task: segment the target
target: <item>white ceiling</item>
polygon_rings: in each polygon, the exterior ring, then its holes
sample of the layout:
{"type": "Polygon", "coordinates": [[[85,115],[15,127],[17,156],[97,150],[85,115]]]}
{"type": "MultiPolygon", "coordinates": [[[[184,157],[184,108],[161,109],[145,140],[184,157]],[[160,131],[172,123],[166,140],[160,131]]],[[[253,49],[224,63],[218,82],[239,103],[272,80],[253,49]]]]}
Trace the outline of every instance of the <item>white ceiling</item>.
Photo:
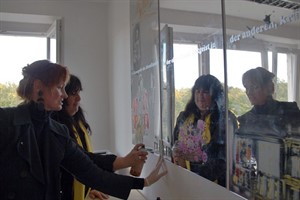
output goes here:
{"type": "MultiPolygon", "coordinates": [[[[291,14],[292,10],[257,3],[247,0],[225,0],[225,12],[227,16],[230,16],[262,21],[266,15],[271,15],[271,20],[277,23],[281,16],[287,16],[291,14]]],[[[40,35],[46,32],[50,26],[52,22],[56,20],[58,17],[42,15],[21,14],[0,12],[0,33],[4,34],[8,31],[15,32],[21,31],[19,29],[25,30],[34,34],[40,35]]],[[[170,9],[186,11],[190,11],[204,13],[217,14],[221,14],[221,0],[159,0],[160,7],[170,9]]],[[[300,26],[300,20],[296,20],[292,23],[289,23],[289,26],[293,25],[300,26]]],[[[92,1],[101,3],[107,2],[107,0],[86,0],[90,2],[92,1]]],[[[299,3],[300,3],[300,0],[292,0],[299,3]]]]}
{"type": "MultiPolygon", "coordinates": [[[[264,4],[261,4],[246,0],[225,0],[225,11],[226,15],[231,16],[244,18],[249,19],[262,21],[266,15],[271,15],[271,19],[275,21],[273,22],[278,22],[281,16],[288,16],[294,11],[289,9],[272,6],[264,4]]],[[[202,13],[221,14],[221,0],[160,0],[160,7],[165,8],[179,10],[198,12],[202,13]]],[[[300,20],[298,20],[293,23],[289,25],[295,25],[300,24],[300,20]]],[[[300,0],[293,0],[296,2],[298,1],[300,5],[300,0]]]]}

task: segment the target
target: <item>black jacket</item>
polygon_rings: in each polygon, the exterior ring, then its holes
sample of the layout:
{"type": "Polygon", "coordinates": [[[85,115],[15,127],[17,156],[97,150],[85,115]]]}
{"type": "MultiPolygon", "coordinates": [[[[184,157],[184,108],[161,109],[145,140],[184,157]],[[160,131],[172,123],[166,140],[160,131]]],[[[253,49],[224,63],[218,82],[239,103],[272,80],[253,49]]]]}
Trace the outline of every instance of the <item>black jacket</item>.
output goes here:
{"type": "Polygon", "coordinates": [[[299,120],[300,112],[296,102],[286,102],[278,101],[273,99],[269,99],[265,105],[258,106],[254,106],[251,110],[242,115],[238,117],[239,124],[239,128],[237,132],[241,134],[250,134],[267,135],[271,135],[281,137],[285,137],[287,133],[287,124],[294,124],[299,125],[299,120]]]}
{"type": "Polygon", "coordinates": [[[70,138],[67,128],[63,125],[49,118],[48,123],[49,130],[44,134],[45,139],[43,156],[40,156],[28,105],[23,105],[15,108],[4,109],[0,108],[0,200],[10,199],[27,200],[53,200],[60,199],[60,167],[65,168],[79,180],[90,187],[97,189],[109,195],[124,199],[128,198],[131,189],[142,189],[145,181],[142,179],[119,175],[105,171],[97,167],[75,142],[70,138]]]}
{"type": "MultiPolygon", "coordinates": [[[[225,113],[220,114],[218,110],[214,110],[211,114],[212,115],[209,128],[211,136],[211,141],[205,145],[201,145],[201,151],[207,155],[207,161],[200,164],[195,162],[190,162],[191,171],[192,171],[203,177],[212,181],[216,181],[217,179],[218,184],[224,187],[226,186],[226,141],[225,118],[225,113]]],[[[174,140],[176,142],[179,138],[179,134],[181,127],[190,116],[192,115],[196,116],[193,122],[193,127],[197,127],[197,123],[200,118],[200,113],[198,116],[194,113],[187,113],[182,111],[177,118],[176,124],[173,132],[174,140]]],[[[236,118],[234,114],[229,110],[228,115],[232,120],[234,128],[237,128],[236,118]]]]}

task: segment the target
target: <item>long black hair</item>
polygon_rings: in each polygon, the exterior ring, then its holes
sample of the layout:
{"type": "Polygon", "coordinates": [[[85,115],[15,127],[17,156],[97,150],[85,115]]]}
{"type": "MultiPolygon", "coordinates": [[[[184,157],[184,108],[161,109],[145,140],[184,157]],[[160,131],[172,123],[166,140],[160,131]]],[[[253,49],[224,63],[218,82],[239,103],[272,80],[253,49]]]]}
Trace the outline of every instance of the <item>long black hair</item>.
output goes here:
{"type": "Polygon", "coordinates": [[[188,102],[184,111],[180,114],[183,114],[184,118],[188,117],[189,115],[194,114],[196,118],[200,119],[200,118],[204,119],[206,115],[211,114],[211,118],[210,129],[213,135],[211,136],[221,143],[225,142],[225,137],[224,133],[225,127],[225,105],[224,92],[223,87],[220,81],[213,75],[208,74],[206,75],[201,75],[195,82],[192,88],[191,93],[191,97],[188,102]],[[200,111],[195,102],[195,91],[201,89],[205,91],[208,91],[211,96],[212,103],[205,115],[205,116],[202,116],[200,111]],[[215,131],[218,134],[213,134],[215,131]]]}
{"type": "MultiPolygon", "coordinates": [[[[52,114],[52,118],[66,125],[68,128],[72,137],[75,138],[75,136],[72,130],[73,130],[73,126],[74,126],[76,130],[80,132],[81,130],[79,124],[80,120],[82,122],[90,134],[91,134],[91,130],[90,126],[85,118],[83,109],[79,106],[78,110],[75,114],[74,116],[71,116],[67,113],[66,108],[67,104],[68,106],[67,99],[63,100],[63,105],[61,110],[56,112],[52,114]]],[[[78,91],[82,91],[82,85],[80,79],[76,76],[72,74],[71,73],[69,81],[66,86],[65,89],[68,96],[75,95],[78,91]]]]}
{"type": "Polygon", "coordinates": [[[208,91],[211,96],[212,102],[212,104],[209,109],[209,113],[214,110],[218,110],[223,109],[224,105],[224,92],[223,87],[221,83],[215,76],[208,74],[207,75],[203,75],[198,78],[195,82],[193,87],[192,88],[191,93],[191,97],[188,102],[186,106],[184,111],[187,115],[192,114],[192,113],[197,115],[198,116],[200,115],[200,111],[195,102],[195,91],[201,89],[205,91],[208,91]]]}

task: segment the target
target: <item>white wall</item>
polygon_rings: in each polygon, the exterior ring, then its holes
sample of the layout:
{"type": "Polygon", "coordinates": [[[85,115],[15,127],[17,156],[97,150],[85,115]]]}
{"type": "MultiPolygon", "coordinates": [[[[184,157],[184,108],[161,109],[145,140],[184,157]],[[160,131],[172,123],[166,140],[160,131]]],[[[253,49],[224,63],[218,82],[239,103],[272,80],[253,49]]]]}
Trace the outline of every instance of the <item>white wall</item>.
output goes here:
{"type": "Polygon", "coordinates": [[[65,0],[58,1],[24,0],[20,1],[12,0],[0,0],[0,12],[4,12],[45,15],[62,17],[63,30],[62,49],[63,59],[63,63],[69,67],[71,72],[79,76],[83,84],[82,104],[87,113],[87,117],[93,132],[92,141],[95,149],[110,149],[110,133],[108,124],[109,120],[109,104],[108,97],[109,93],[108,82],[108,76],[107,25],[107,4],[101,0],[99,2],[84,0],[86,1],[63,1],[65,0]]]}
{"type": "Polygon", "coordinates": [[[109,97],[110,107],[110,118],[109,122],[112,135],[112,144],[111,148],[120,155],[128,152],[132,147],[132,140],[131,135],[132,131],[131,122],[131,85],[130,62],[130,46],[129,42],[130,38],[129,33],[129,5],[127,0],[115,0],[110,3],[108,18],[108,22],[109,26],[108,30],[109,40],[109,84],[110,88],[109,89],[110,93],[109,97]]]}

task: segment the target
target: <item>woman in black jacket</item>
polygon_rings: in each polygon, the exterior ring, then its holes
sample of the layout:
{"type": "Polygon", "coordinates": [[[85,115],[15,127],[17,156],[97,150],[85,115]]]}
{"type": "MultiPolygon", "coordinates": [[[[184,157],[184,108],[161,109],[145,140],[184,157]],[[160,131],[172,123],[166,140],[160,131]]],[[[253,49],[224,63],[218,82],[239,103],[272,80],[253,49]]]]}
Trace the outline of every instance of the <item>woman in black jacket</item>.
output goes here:
{"type": "MultiPolygon", "coordinates": [[[[68,97],[64,99],[62,109],[58,111],[52,113],[52,118],[61,123],[67,126],[69,131],[70,135],[78,145],[82,147],[84,150],[90,157],[93,160],[97,163],[97,160],[101,159],[102,163],[101,167],[112,172],[116,170],[134,166],[138,164],[143,164],[147,158],[147,151],[138,151],[144,144],[138,144],[133,148],[131,152],[124,157],[117,156],[112,154],[102,155],[104,154],[94,154],[92,148],[90,135],[92,134],[90,126],[85,117],[83,109],[80,106],[82,86],[80,79],[74,75],[70,75],[70,79],[67,84],[65,88],[68,97]],[[112,170],[110,165],[112,160],[114,160],[112,170]]],[[[81,183],[77,180],[66,170],[62,169],[61,188],[62,186],[62,200],[84,200],[89,195],[92,199],[97,198],[100,200],[108,199],[109,196],[99,191],[90,188],[81,183]]]]}
{"type": "MultiPolygon", "coordinates": [[[[154,183],[167,173],[167,170],[159,171],[163,163],[161,158],[157,165],[147,178],[136,178],[128,176],[119,175],[103,170],[96,165],[70,137],[66,127],[50,118],[51,111],[59,111],[62,107],[62,102],[67,96],[65,89],[65,84],[69,78],[69,74],[67,68],[60,65],[52,63],[46,60],[39,60],[23,68],[23,78],[20,82],[17,92],[20,97],[24,99],[23,104],[12,108],[0,108],[0,199],[37,200],[49,200],[60,199],[60,181],[61,167],[67,170],[77,178],[81,182],[91,187],[113,196],[124,199],[128,198],[131,189],[141,189],[154,183]]],[[[111,170],[113,166],[113,159],[110,163],[111,170]]],[[[99,161],[98,165],[101,165],[101,161],[99,161]]]]}

